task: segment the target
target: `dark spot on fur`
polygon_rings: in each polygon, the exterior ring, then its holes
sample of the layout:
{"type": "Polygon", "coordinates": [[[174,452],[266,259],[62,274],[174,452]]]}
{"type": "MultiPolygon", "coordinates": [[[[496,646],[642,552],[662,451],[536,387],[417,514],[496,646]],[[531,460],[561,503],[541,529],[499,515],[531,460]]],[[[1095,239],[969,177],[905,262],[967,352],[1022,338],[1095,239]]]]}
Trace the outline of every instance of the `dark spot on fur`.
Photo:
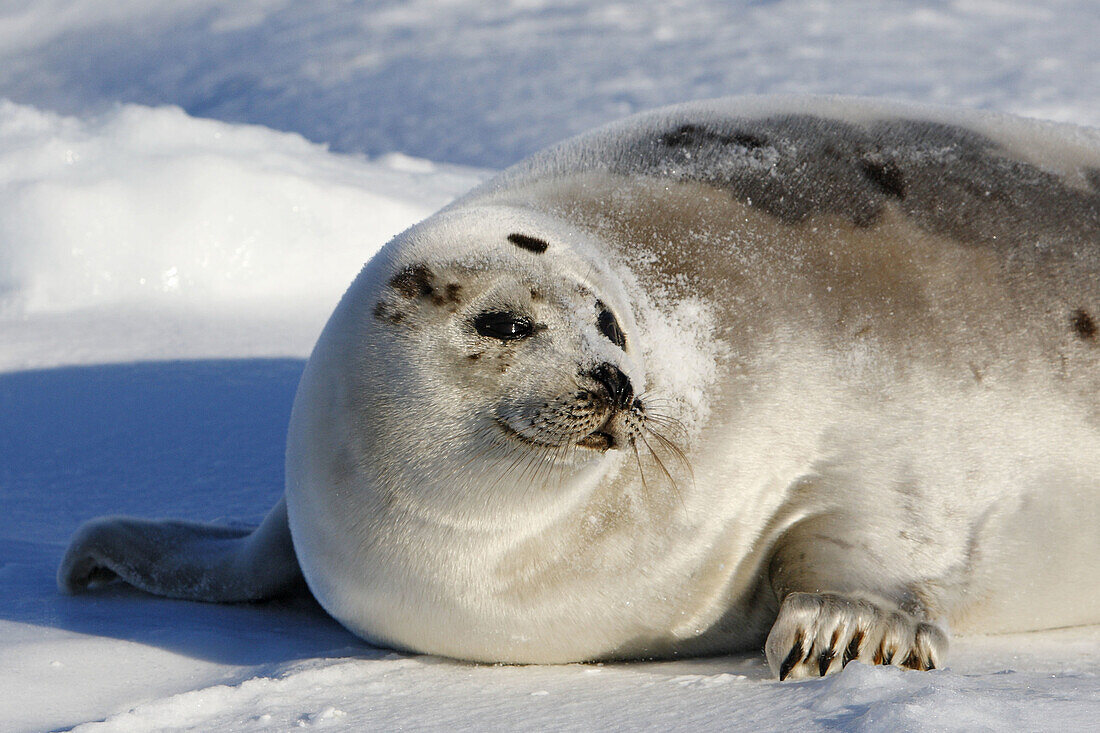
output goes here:
{"type": "Polygon", "coordinates": [[[374,317],[378,320],[390,323],[394,325],[400,324],[404,319],[405,313],[394,308],[383,302],[378,302],[373,311],[374,317]]]}
{"type": "Polygon", "coordinates": [[[745,132],[735,132],[724,134],[713,131],[699,125],[685,124],[673,131],[662,135],[658,141],[663,145],[669,147],[684,148],[700,146],[706,144],[720,145],[724,146],[733,145],[749,149],[756,149],[766,145],[765,139],[758,135],[745,132]]]}
{"type": "Polygon", "coordinates": [[[1085,177],[1090,186],[1095,190],[1100,191],[1100,169],[1094,168],[1089,168],[1084,171],[1085,177]]]}
{"type": "Polygon", "coordinates": [[[857,227],[862,228],[868,228],[875,225],[878,221],[882,212],[881,207],[875,207],[861,208],[853,211],[850,218],[851,222],[857,227]]]}
{"type": "Polygon", "coordinates": [[[1077,309],[1071,315],[1071,324],[1074,331],[1078,338],[1091,341],[1096,339],[1098,327],[1090,315],[1084,309],[1077,309]]]}
{"type": "MultiPolygon", "coordinates": [[[[461,285],[454,283],[448,283],[443,290],[434,290],[432,296],[432,303],[437,306],[442,306],[447,304],[456,305],[461,304],[460,294],[462,289],[461,285]]],[[[450,310],[454,312],[454,307],[450,310]]]]}
{"type": "Polygon", "coordinates": [[[724,140],[732,144],[750,149],[754,149],[766,146],[767,144],[766,140],[760,137],[747,133],[735,133],[724,140]]]}
{"type": "Polygon", "coordinates": [[[539,301],[543,300],[543,296],[541,292],[533,288],[530,291],[530,296],[532,301],[539,301]]]}
{"type": "Polygon", "coordinates": [[[844,160],[847,156],[847,151],[841,148],[835,143],[826,142],[821,149],[821,154],[826,157],[834,161],[844,160]]]}
{"type": "Polygon", "coordinates": [[[662,145],[670,147],[684,147],[697,145],[704,130],[698,126],[689,124],[682,126],[671,132],[666,133],[659,138],[659,141],[662,145]]]}
{"type": "Polygon", "coordinates": [[[508,235],[507,239],[516,246],[536,254],[541,254],[546,251],[549,245],[545,240],[518,233],[513,233],[508,235]]]}
{"type": "Polygon", "coordinates": [[[407,298],[428,297],[432,295],[434,291],[433,283],[435,275],[425,265],[417,264],[405,268],[390,279],[389,285],[395,289],[403,296],[407,298]]]}
{"type": "Polygon", "coordinates": [[[481,353],[473,353],[468,355],[468,359],[472,361],[476,361],[477,360],[481,357],[481,353]]]}
{"type": "Polygon", "coordinates": [[[906,192],[905,182],[899,166],[895,162],[873,158],[864,158],[860,163],[860,168],[866,178],[888,196],[901,200],[905,198],[906,192]]]}

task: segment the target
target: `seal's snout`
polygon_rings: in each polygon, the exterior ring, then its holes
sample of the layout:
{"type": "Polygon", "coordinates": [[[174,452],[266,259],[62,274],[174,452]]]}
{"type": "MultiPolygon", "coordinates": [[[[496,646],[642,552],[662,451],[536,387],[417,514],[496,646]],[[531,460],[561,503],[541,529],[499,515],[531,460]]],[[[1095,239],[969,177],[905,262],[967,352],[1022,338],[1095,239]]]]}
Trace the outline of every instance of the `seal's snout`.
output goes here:
{"type": "Polygon", "coordinates": [[[634,393],[632,385],[628,377],[615,365],[608,363],[603,363],[591,371],[588,375],[602,387],[611,406],[619,410],[629,409],[634,400],[634,393]]]}

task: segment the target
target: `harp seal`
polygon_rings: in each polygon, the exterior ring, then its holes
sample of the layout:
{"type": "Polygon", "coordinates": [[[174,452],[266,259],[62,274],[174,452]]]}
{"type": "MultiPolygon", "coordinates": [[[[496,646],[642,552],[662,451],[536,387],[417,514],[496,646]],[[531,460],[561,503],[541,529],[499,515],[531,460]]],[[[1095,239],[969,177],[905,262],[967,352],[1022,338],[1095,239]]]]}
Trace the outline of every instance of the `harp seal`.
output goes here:
{"type": "Polygon", "coordinates": [[[221,601],[265,598],[305,582],[326,610],[356,634],[384,646],[486,662],[548,663],[723,653],[763,646],[779,678],[825,675],[853,660],[927,669],[944,664],[948,627],[989,633],[1100,622],[1100,228],[1100,137],[1093,131],[1002,116],[843,98],[748,98],[695,103],[643,114],[553,147],[515,166],[391,241],[363,268],[327,324],[302,376],[288,433],[285,498],[256,532],[119,518],[97,519],[78,531],[58,573],[61,587],[72,592],[116,578],[163,595],[221,601]]]}

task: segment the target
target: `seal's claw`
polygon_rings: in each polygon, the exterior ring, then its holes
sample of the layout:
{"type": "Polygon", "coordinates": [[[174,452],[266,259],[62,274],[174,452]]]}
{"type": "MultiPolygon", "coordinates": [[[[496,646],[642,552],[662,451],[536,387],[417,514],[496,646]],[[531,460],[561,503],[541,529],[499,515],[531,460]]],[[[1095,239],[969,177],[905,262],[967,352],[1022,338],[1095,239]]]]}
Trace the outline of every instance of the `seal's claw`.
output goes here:
{"type": "Polygon", "coordinates": [[[864,631],[857,629],[853,634],[846,648],[842,662],[842,668],[854,659],[857,659],[860,655],[861,646],[864,638],[864,631]]]}
{"type": "Polygon", "coordinates": [[[803,637],[799,634],[790,650],[784,659],[779,671],[779,678],[781,681],[785,679],[796,664],[802,661],[805,654],[803,647],[803,637]]]}
{"type": "Polygon", "coordinates": [[[827,594],[792,593],[785,598],[767,641],[765,649],[770,665],[780,680],[822,676],[842,668],[854,659],[872,664],[885,664],[920,670],[936,669],[947,650],[947,636],[939,627],[899,610],[888,609],[866,600],[827,594]],[[835,662],[842,647],[844,651],[839,666],[835,662]]]}

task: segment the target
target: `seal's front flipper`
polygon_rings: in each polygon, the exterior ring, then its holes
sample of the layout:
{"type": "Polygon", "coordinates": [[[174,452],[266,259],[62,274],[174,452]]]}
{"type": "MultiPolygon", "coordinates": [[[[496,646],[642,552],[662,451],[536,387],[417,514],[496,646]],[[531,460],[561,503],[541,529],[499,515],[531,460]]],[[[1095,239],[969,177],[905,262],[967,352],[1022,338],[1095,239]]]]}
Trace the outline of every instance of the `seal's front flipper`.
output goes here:
{"type": "Polygon", "coordinates": [[[899,610],[886,608],[871,601],[825,593],[791,593],[784,598],[778,617],[767,639],[765,650],[771,670],[782,680],[825,675],[841,669],[853,660],[871,664],[890,664],[912,669],[931,670],[941,665],[947,651],[947,636],[939,627],[899,610]]]}
{"type": "Polygon", "coordinates": [[[58,570],[58,585],[63,592],[75,593],[118,579],[153,594],[175,598],[215,602],[251,601],[305,591],[305,584],[294,551],[288,526],[285,500],[280,500],[260,526],[252,530],[181,521],[156,521],[119,517],[103,517],[85,523],[75,533],[58,570]]]}
{"type": "Polygon", "coordinates": [[[883,664],[927,671],[942,666],[948,651],[948,635],[934,620],[942,615],[933,611],[945,607],[940,595],[947,585],[943,578],[930,578],[909,560],[918,555],[920,547],[907,553],[883,547],[874,540],[886,520],[869,522],[860,516],[829,513],[805,517],[787,529],[776,543],[769,565],[769,579],[779,602],[779,612],[766,641],[765,652],[772,671],[780,680],[822,676],[839,670],[854,660],[869,664],[883,664]]]}

